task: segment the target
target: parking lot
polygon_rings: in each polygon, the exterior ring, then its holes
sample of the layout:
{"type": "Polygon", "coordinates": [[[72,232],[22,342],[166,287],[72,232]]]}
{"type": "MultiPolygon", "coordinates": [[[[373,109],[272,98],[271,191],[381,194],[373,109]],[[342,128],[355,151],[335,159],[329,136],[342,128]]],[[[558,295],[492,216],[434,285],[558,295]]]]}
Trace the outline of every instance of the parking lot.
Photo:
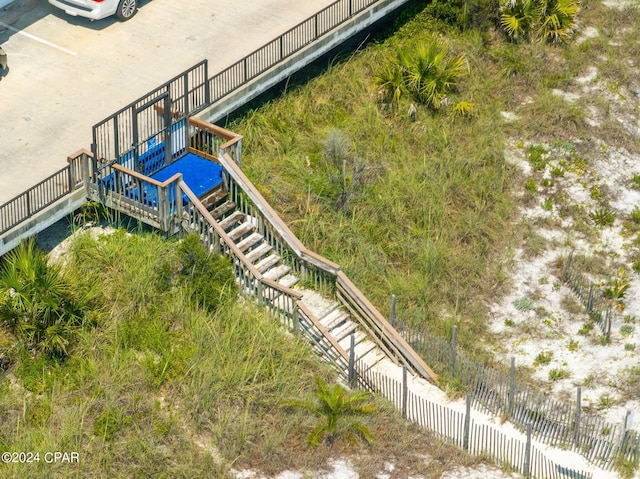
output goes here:
{"type": "Polygon", "coordinates": [[[142,2],[136,17],[122,24],[114,19],[94,21],[69,16],[51,6],[44,0],[17,0],[0,11],[0,44],[8,54],[9,71],[0,81],[0,205],[64,166],[67,156],[81,148],[90,149],[92,125],[205,58],[209,60],[209,75],[223,69],[334,1],[332,0],[149,0],[142,2]]]}

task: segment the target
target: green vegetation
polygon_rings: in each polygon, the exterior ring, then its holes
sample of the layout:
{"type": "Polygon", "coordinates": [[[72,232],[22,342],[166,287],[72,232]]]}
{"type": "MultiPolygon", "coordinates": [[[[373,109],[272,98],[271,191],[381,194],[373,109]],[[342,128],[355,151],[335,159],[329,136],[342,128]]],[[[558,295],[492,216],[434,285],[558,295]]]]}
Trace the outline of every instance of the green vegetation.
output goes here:
{"type": "Polygon", "coordinates": [[[500,0],[500,7],[501,16],[500,21],[507,35],[515,41],[531,41],[535,39],[543,41],[556,42],[563,42],[572,34],[576,24],[576,18],[579,8],[578,0],[500,0]]]}
{"type": "MultiPolygon", "coordinates": [[[[77,451],[81,462],[53,465],[42,462],[29,465],[28,477],[48,477],[53,474],[71,478],[100,477],[227,477],[229,468],[255,468],[271,475],[286,469],[320,468],[328,459],[322,451],[309,450],[305,455],[291,454],[305,443],[309,417],[280,407],[287,398],[312,396],[315,379],[334,382],[334,377],[306,343],[283,331],[275,319],[247,301],[236,302],[237,289],[228,283],[232,273],[229,262],[209,253],[191,236],[180,243],[151,234],[132,234],[120,230],[98,237],[89,232],[78,234],[63,260],[64,266],[47,264],[45,255],[28,243],[4,264],[6,271],[34,272],[38,283],[21,282],[21,294],[28,298],[50,298],[58,291],[91,291],[91,300],[73,320],[74,328],[63,354],[51,354],[30,336],[13,335],[12,323],[27,317],[4,307],[0,332],[0,357],[8,375],[0,378],[0,449],[4,451],[77,451]]],[[[416,453],[434,454],[446,463],[453,457],[464,460],[453,448],[432,447],[432,439],[407,423],[387,402],[375,400],[361,409],[376,411],[368,418],[365,438],[376,437],[376,442],[368,446],[368,459],[356,464],[373,475],[391,457],[403,458],[409,444],[416,453]]],[[[25,478],[25,464],[2,464],[2,478],[25,478]]],[[[70,318],[58,308],[34,308],[25,311],[48,311],[48,317],[70,318]]],[[[350,453],[352,446],[339,440],[333,447],[338,454],[350,453]]],[[[341,398],[356,409],[358,394],[345,393],[341,398]]],[[[46,304],[66,305],[68,296],[64,295],[46,304]]],[[[3,282],[3,297],[11,297],[3,282]]],[[[328,387],[329,401],[336,387],[328,387]]],[[[334,433],[344,431],[339,423],[334,433]]],[[[42,304],[31,299],[27,305],[42,304]]]]}
{"type": "Polygon", "coordinates": [[[68,348],[77,332],[82,329],[84,321],[84,313],[89,306],[91,285],[75,287],[59,265],[48,265],[46,254],[35,248],[33,238],[27,242],[21,244],[8,255],[0,271],[0,319],[17,340],[23,348],[35,348],[50,356],[65,357],[68,353],[68,348]]]}
{"type": "MultiPolygon", "coordinates": [[[[375,81],[382,89],[384,102],[398,105],[403,96],[408,95],[412,99],[435,109],[440,108],[447,94],[455,88],[465,71],[465,62],[463,53],[453,56],[449,55],[448,48],[442,39],[437,37],[431,37],[411,48],[398,50],[394,56],[390,56],[376,76],[375,81]]],[[[463,115],[469,111],[469,104],[458,106],[458,113],[463,115]]]]}
{"type": "Polygon", "coordinates": [[[289,399],[283,403],[287,406],[304,409],[317,417],[317,424],[312,428],[307,437],[307,445],[314,447],[323,442],[331,447],[336,440],[343,438],[355,446],[360,438],[369,444],[374,440],[371,432],[359,418],[375,413],[375,407],[371,404],[372,396],[368,391],[361,391],[349,392],[339,384],[328,385],[321,377],[315,377],[316,387],[313,401],[296,399],[289,399]]]}
{"type": "Polygon", "coordinates": [[[546,351],[548,352],[541,351],[536,357],[533,362],[534,367],[547,365],[550,363],[553,356],[553,352],[551,351],[546,351]]]}

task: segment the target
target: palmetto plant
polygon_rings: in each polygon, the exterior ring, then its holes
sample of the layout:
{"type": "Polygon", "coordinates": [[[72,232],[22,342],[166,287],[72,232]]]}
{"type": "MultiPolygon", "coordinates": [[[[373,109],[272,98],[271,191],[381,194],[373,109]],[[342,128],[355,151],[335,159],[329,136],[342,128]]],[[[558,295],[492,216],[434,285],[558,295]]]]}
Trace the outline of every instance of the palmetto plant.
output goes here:
{"type": "Polygon", "coordinates": [[[508,36],[517,41],[524,40],[529,41],[536,38],[542,41],[559,42],[565,41],[575,28],[575,18],[579,10],[579,4],[577,0],[501,0],[500,9],[500,22],[508,36]]]}
{"type": "Polygon", "coordinates": [[[390,57],[374,79],[382,87],[386,99],[392,103],[397,104],[403,95],[409,94],[418,101],[434,109],[439,109],[447,93],[454,89],[465,72],[466,65],[463,53],[452,57],[445,43],[439,37],[434,37],[410,50],[402,50],[390,57]]]}
{"type": "Polygon", "coordinates": [[[575,27],[575,17],[579,10],[579,6],[576,0],[540,0],[540,24],[539,33],[542,39],[553,42],[563,42],[572,33],[575,27]]]}
{"type": "Polygon", "coordinates": [[[501,15],[500,20],[501,24],[508,36],[516,40],[529,40],[535,23],[538,15],[537,6],[534,0],[503,0],[500,7],[501,15]]]}
{"type": "Polygon", "coordinates": [[[371,431],[360,421],[360,417],[372,414],[376,410],[371,401],[372,397],[370,393],[365,391],[348,392],[346,388],[338,384],[329,385],[321,377],[315,377],[316,389],[313,401],[293,399],[285,401],[283,405],[299,408],[309,411],[318,418],[317,424],[312,428],[307,437],[307,444],[314,447],[323,442],[331,446],[338,438],[343,438],[352,444],[356,444],[359,438],[369,443],[374,440],[371,431]]]}
{"type": "Polygon", "coordinates": [[[49,354],[63,356],[67,354],[67,347],[74,332],[81,324],[86,299],[74,291],[64,276],[59,265],[48,264],[45,253],[35,248],[34,240],[23,243],[10,253],[0,271],[0,317],[16,337],[31,346],[35,346],[49,354]]]}
{"type": "Polygon", "coordinates": [[[611,301],[619,312],[623,312],[625,307],[624,302],[630,283],[627,271],[623,268],[621,268],[616,276],[608,280],[603,289],[603,295],[611,301]]]}

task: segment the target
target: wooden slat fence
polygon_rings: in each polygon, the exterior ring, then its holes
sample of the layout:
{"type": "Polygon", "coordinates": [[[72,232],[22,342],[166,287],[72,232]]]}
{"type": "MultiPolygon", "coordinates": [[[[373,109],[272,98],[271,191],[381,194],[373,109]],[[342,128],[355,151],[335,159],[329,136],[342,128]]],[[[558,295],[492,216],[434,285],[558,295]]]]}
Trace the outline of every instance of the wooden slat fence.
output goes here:
{"type": "Polygon", "coordinates": [[[599,288],[596,288],[594,282],[585,277],[577,268],[574,261],[574,251],[571,251],[565,264],[563,275],[563,280],[579,298],[586,309],[589,316],[600,328],[607,339],[610,339],[611,326],[614,319],[614,313],[610,302],[599,288]]]}
{"type": "Polygon", "coordinates": [[[570,465],[557,464],[531,443],[530,434],[527,441],[508,436],[492,425],[484,423],[477,423],[472,416],[470,405],[472,400],[469,396],[466,412],[461,412],[447,406],[433,402],[409,390],[406,384],[406,379],[402,382],[378,372],[368,369],[366,365],[358,361],[355,366],[359,377],[367,383],[358,386],[383,396],[401,410],[407,419],[417,424],[441,440],[463,449],[473,455],[487,457],[501,467],[511,468],[526,477],[542,479],[559,479],[563,478],[590,479],[594,476],[591,472],[573,469],[570,465]]]}
{"type": "MultiPolygon", "coordinates": [[[[456,351],[455,344],[433,335],[411,329],[396,319],[396,327],[407,341],[435,371],[449,377],[469,394],[475,408],[500,416],[508,417],[513,424],[522,429],[531,425],[532,433],[535,438],[548,444],[574,450],[594,464],[606,469],[611,468],[618,457],[638,462],[640,435],[634,430],[622,430],[622,426],[607,422],[603,418],[584,413],[579,399],[572,403],[556,400],[517,381],[515,377],[515,367],[513,363],[510,371],[503,372],[479,363],[460,351],[456,351]]],[[[582,393],[578,387],[577,399],[582,393]]]]}

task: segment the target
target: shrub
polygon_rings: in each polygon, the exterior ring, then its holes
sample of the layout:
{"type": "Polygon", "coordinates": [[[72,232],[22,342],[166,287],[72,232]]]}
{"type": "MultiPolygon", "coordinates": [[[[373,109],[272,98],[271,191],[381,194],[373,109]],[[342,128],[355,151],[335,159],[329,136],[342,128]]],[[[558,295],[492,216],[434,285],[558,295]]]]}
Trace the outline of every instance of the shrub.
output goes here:
{"type": "Polygon", "coordinates": [[[595,224],[601,227],[613,226],[617,215],[613,209],[607,207],[603,207],[595,210],[589,213],[589,216],[595,224]]]}
{"type": "Polygon", "coordinates": [[[571,374],[569,370],[564,368],[554,368],[549,371],[549,379],[552,381],[557,381],[563,379],[569,378],[571,374]]]}
{"type": "Polygon", "coordinates": [[[74,288],[64,275],[59,265],[48,263],[46,254],[35,247],[34,239],[22,243],[10,253],[0,272],[0,317],[15,336],[29,346],[35,346],[47,354],[60,357],[66,356],[74,335],[82,325],[84,312],[88,309],[89,299],[87,293],[74,288]]]}
{"type": "Polygon", "coordinates": [[[533,365],[537,367],[537,366],[541,366],[547,365],[550,363],[553,356],[553,352],[551,351],[546,351],[548,352],[541,351],[536,357],[533,362],[533,365]]]}
{"type": "Polygon", "coordinates": [[[575,0],[500,0],[500,22],[507,36],[516,41],[531,41],[535,39],[551,42],[563,42],[573,33],[576,23],[575,18],[579,10],[579,3],[575,0]]]}
{"type": "Polygon", "coordinates": [[[535,308],[532,300],[528,298],[524,297],[522,297],[514,300],[512,303],[517,310],[522,311],[531,311],[535,308]]]}
{"type": "Polygon", "coordinates": [[[181,282],[186,285],[199,305],[211,312],[216,311],[222,305],[237,295],[238,287],[235,282],[230,260],[218,254],[213,254],[207,251],[201,243],[199,237],[194,234],[186,237],[180,244],[178,252],[181,263],[181,282]]]}
{"type": "Polygon", "coordinates": [[[413,99],[435,109],[440,108],[446,95],[455,88],[466,69],[466,65],[463,54],[453,56],[449,55],[448,49],[443,40],[437,37],[432,37],[424,43],[420,44],[411,51],[400,51],[389,58],[374,78],[375,82],[381,86],[386,101],[397,105],[401,97],[408,93],[413,99]]]}

